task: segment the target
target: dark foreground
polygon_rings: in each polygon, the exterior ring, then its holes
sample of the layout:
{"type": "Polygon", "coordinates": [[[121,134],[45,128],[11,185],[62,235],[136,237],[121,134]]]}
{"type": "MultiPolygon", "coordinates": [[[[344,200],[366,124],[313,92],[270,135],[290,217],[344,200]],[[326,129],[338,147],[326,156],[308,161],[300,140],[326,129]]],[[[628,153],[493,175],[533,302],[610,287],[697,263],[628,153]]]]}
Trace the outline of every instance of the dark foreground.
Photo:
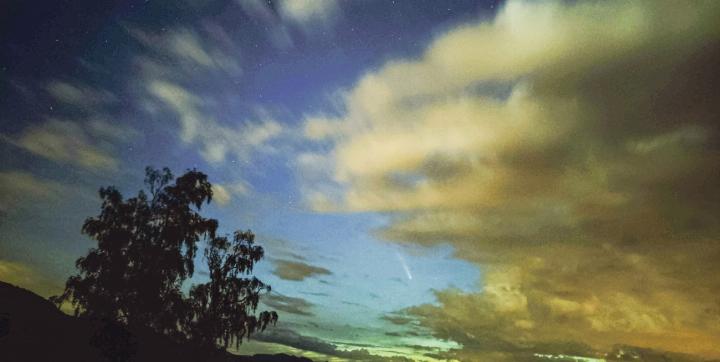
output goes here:
{"type": "Polygon", "coordinates": [[[244,361],[263,362],[312,362],[308,359],[281,354],[270,355],[241,356],[204,350],[188,344],[181,344],[168,337],[143,329],[127,330],[119,325],[73,317],[63,313],[45,299],[27,290],[0,281],[0,360],[8,362],[57,361],[109,361],[113,362],[128,361],[207,361],[240,362],[244,361]]]}

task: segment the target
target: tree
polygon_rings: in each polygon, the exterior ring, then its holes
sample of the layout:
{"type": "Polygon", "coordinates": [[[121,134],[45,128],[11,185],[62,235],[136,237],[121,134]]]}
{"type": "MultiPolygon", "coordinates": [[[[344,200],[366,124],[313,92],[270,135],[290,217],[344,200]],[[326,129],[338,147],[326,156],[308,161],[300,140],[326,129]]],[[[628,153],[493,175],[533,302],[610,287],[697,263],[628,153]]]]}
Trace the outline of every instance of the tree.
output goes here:
{"type": "Polygon", "coordinates": [[[220,340],[225,348],[232,339],[239,344],[243,338],[277,320],[276,312],[265,312],[255,315],[260,293],[271,288],[255,278],[248,278],[254,266],[264,255],[263,248],[254,244],[254,235],[250,232],[236,232],[232,243],[227,236],[217,236],[218,220],[200,216],[201,206],[212,201],[212,186],[203,172],[190,170],[175,180],[169,169],[157,170],[147,167],[145,181],[150,195],[141,190],[136,197],[125,200],[115,187],[100,188],[102,203],[100,214],[85,221],[81,231],[98,242],[97,246],[75,262],[80,272],[67,280],[64,293],[51,299],[59,306],[66,301],[72,303],[76,315],[118,322],[132,327],[143,326],[180,339],[190,338],[206,345],[214,345],[220,340]],[[210,282],[191,287],[188,296],[182,291],[183,283],[193,275],[197,244],[202,241],[208,244],[204,254],[210,270],[210,282]]]}
{"type": "Polygon", "coordinates": [[[190,291],[190,314],[188,330],[191,334],[190,338],[204,345],[213,345],[219,340],[225,349],[233,341],[237,343],[257,329],[264,330],[268,324],[277,320],[277,313],[263,311],[256,317],[250,313],[257,308],[259,293],[264,290],[270,292],[270,287],[254,277],[250,278],[240,277],[251,273],[255,263],[264,256],[263,248],[254,244],[254,234],[249,231],[244,232],[236,231],[232,242],[226,237],[217,237],[211,240],[205,252],[205,258],[208,264],[210,282],[193,286],[190,291]]]}

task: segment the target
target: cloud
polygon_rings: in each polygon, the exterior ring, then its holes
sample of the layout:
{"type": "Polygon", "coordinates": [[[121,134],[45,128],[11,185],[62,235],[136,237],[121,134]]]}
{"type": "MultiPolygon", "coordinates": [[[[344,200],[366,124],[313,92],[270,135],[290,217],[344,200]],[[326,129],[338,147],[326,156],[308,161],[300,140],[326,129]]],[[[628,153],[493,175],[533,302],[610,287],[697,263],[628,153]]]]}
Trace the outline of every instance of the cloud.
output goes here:
{"type": "Polygon", "coordinates": [[[214,183],[212,187],[213,193],[213,200],[221,206],[225,206],[232,200],[233,196],[246,196],[249,192],[249,186],[245,181],[241,181],[233,184],[222,184],[214,183]]]}
{"type": "MultiPolygon", "coordinates": [[[[239,47],[221,25],[207,20],[197,27],[176,27],[160,32],[146,31],[130,25],[125,26],[127,32],[146,48],[134,61],[138,71],[136,82],[145,97],[140,102],[145,110],[154,116],[170,116],[179,122],[179,137],[185,144],[198,146],[200,154],[208,163],[219,164],[229,156],[247,163],[254,152],[274,152],[269,142],[282,134],[284,128],[263,110],[256,111],[257,121],[238,121],[231,125],[218,121],[219,95],[216,83],[209,89],[208,79],[226,79],[240,75],[241,71],[239,62],[240,52],[239,47]]],[[[231,191],[241,194],[247,190],[240,190],[242,184],[236,184],[231,191]]],[[[221,200],[226,201],[220,190],[221,200]]],[[[223,114],[228,112],[223,108],[223,114]]]]}
{"type": "Polygon", "coordinates": [[[221,206],[227,205],[231,199],[231,195],[229,191],[223,186],[219,184],[213,184],[212,187],[213,200],[221,206]]]}
{"type": "Polygon", "coordinates": [[[298,281],[302,281],[307,278],[313,277],[319,275],[331,275],[332,273],[327,269],[308,264],[300,261],[293,261],[282,259],[273,260],[275,267],[272,273],[283,280],[298,281]]]}
{"type": "Polygon", "coordinates": [[[241,72],[241,67],[238,61],[237,51],[231,42],[227,41],[227,37],[220,27],[212,27],[208,29],[207,34],[202,35],[198,31],[184,27],[177,27],[165,32],[149,32],[127,25],[126,29],[131,36],[147,48],[153,54],[171,62],[171,64],[187,71],[192,71],[198,68],[214,71],[221,71],[238,76],[241,72]],[[219,47],[212,46],[212,44],[223,44],[225,49],[231,50],[230,54],[219,47]]]}
{"type": "Polygon", "coordinates": [[[298,159],[299,175],[323,175],[322,182],[304,182],[306,201],[320,211],[369,211],[390,213],[393,221],[378,234],[398,242],[428,245],[451,243],[459,256],[483,268],[482,292],[469,294],[453,290],[436,292],[439,304],[419,306],[408,310],[438,337],[455,340],[465,346],[455,354],[461,360],[513,360],[518,352],[557,351],[596,353],[621,342],[647,348],[719,357],[720,351],[713,341],[720,339],[719,279],[706,277],[720,272],[716,259],[720,254],[720,183],[718,150],[720,143],[716,119],[720,111],[716,64],[720,61],[720,33],[714,23],[720,9],[716,2],[681,4],[676,2],[584,3],[509,1],[493,20],[461,26],[436,38],[421,58],[393,60],[361,78],[344,96],[344,114],[336,119],[308,115],[305,129],[307,138],[333,147],[317,158],[330,161],[332,169],[313,170],[314,164],[298,159]]]}
{"type": "Polygon", "coordinates": [[[99,119],[93,119],[87,122],[86,128],[93,137],[97,137],[116,142],[129,143],[142,137],[141,133],[135,129],[127,125],[98,118],[99,119]]]}
{"type": "Polygon", "coordinates": [[[229,152],[242,161],[247,161],[252,153],[258,151],[273,151],[268,142],[281,134],[283,127],[277,122],[271,119],[267,119],[259,122],[248,122],[235,127],[221,125],[211,116],[204,113],[202,109],[206,103],[199,97],[177,84],[161,80],[151,80],[147,85],[148,92],[158,100],[164,107],[175,115],[180,123],[180,137],[183,142],[191,144],[196,143],[200,145],[200,153],[205,160],[211,163],[218,163],[224,161],[229,152]]]}
{"type": "Polygon", "coordinates": [[[402,315],[389,314],[384,316],[381,318],[395,325],[406,325],[411,323],[415,320],[414,319],[410,317],[402,315]]]}
{"type": "Polygon", "coordinates": [[[263,0],[236,0],[236,3],[240,6],[244,13],[263,24],[265,32],[274,46],[280,49],[286,49],[294,46],[291,28],[301,29],[305,35],[312,37],[330,29],[337,23],[341,13],[340,2],[333,0],[307,0],[277,1],[274,6],[263,0]]]}
{"type": "Polygon", "coordinates": [[[332,201],[342,197],[344,190],[335,183],[333,175],[335,160],[332,154],[325,154],[309,152],[304,152],[299,154],[295,159],[294,168],[298,176],[300,190],[304,196],[306,203],[311,205],[316,210],[326,211],[335,208],[332,201]]]}
{"type": "Polygon", "coordinates": [[[87,126],[76,122],[53,119],[48,119],[46,122],[28,127],[15,138],[5,137],[3,138],[16,146],[34,154],[62,164],[70,164],[93,170],[116,170],[120,162],[107,151],[99,146],[96,136],[101,136],[103,132],[113,129],[106,123],[98,121],[87,126]]]}
{"type": "Polygon", "coordinates": [[[304,316],[311,316],[315,315],[311,311],[313,304],[301,298],[291,297],[286,296],[276,293],[273,293],[266,295],[262,298],[262,302],[269,307],[284,312],[304,316]]]}
{"type": "Polygon", "coordinates": [[[6,260],[0,259],[0,280],[20,287],[28,289],[42,296],[46,297],[57,294],[62,291],[63,285],[51,282],[48,278],[39,274],[27,265],[16,261],[6,260]]]}
{"type": "Polygon", "coordinates": [[[63,81],[53,80],[48,83],[46,87],[47,92],[56,100],[76,107],[82,109],[91,110],[95,107],[115,103],[119,99],[112,93],[103,89],[98,89],[82,84],[75,84],[63,81]]]}
{"type": "MultiPolygon", "coordinates": [[[[138,131],[107,116],[107,112],[120,101],[114,93],[104,89],[93,87],[78,81],[69,81],[51,80],[45,85],[45,90],[54,100],[70,107],[67,118],[44,116],[42,122],[32,124],[13,136],[2,134],[0,139],[17,147],[36,155],[65,165],[69,164],[97,171],[117,170],[119,162],[111,153],[113,144],[133,142],[142,137],[138,131]],[[82,121],[75,119],[79,114],[82,121]]],[[[56,111],[63,112],[62,108],[56,111]]]]}
{"type": "Polygon", "coordinates": [[[267,31],[267,35],[274,46],[280,49],[287,49],[294,45],[289,28],[269,5],[266,1],[260,0],[236,0],[236,2],[241,8],[245,14],[265,24],[267,31]]]}
{"type": "Polygon", "coordinates": [[[283,18],[287,20],[295,23],[305,28],[321,25],[327,26],[332,24],[338,15],[340,10],[338,1],[334,0],[284,0],[279,2],[278,7],[278,11],[283,18]]]}
{"type": "Polygon", "coordinates": [[[0,171],[0,211],[4,214],[14,211],[23,206],[28,200],[49,199],[54,199],[61,195],[64,190],[63,186],[55,182],[41,179],[29,173],[13,170],[7,171],[0,171]]]}
{"type": "Polygon", "coordinates": [[[255,334],[253,338],[259,341],[276,343],[292,347],[306,351],[310,351],[341,358],[349,360],[374,361],[411,361],[411,360],[400,356],[386,357],[371,354],[365,349],[342,350],[337,348],[335,345],[314,337],[302,335],[294,331],[280,327],[266,329],[263,333],[255,334]]]}

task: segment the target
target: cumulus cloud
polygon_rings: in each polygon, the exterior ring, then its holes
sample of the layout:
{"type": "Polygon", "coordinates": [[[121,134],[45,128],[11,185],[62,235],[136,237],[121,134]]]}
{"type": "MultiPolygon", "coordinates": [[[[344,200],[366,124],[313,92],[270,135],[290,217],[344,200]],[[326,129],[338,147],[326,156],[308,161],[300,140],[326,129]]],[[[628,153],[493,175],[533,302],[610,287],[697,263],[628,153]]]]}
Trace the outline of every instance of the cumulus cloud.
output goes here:
{"type": "Polygon", "coordinates": [[[296,281],[303,281],[304,279],[320,275],[328,275],[332,274],[330,270],[300,261],[294,261],[283,259],[272,260],[275,266],[273,273],[278,277],[285,280],[296,281]]]}
{"type": "Polygon", "coordinates": [[[212,184],[213,201],[217,203],[222,206],[227,205],[231,199],[231,193],[227,190],[225,186],[218,184],[212,184]]]}
{"type": "MultiPolygon", "coordinates": [[[[389,240],[426,245],[451,243],[460,257],[475,262],[485,271],[481,292],[468,294],[452,290],[437,292],[439,305],[422,305],[408,310],[439,337],[455,340],[465,347],[455,353],[460,360],[512,360],[520,353],[538,351],[589,353],[608,350],[617,343],[717,357],[720,352],[714,341],[720,340],[719,279],[706,277],[718,274],[720,210],[719,173],[717,116],[720,112],[717,65],[720,61],[720,32],[715,24],[720,8],[717,2],[678,3],[672,2],[578,3],[509,1],[493,20],[462,26],[438,37],[419,59],[391,61],[363,77],[344,97],[345,114],[335,119],[308,115],[305,129],[307,138],[331,144],[333,149],[321,156],[333,163],[327,178],[304,191],[308,202],[318,210],[379,211],[392,214],[393,222],[378,233],[389,240]]],[[[311,167],[300,168],[300,173],[318,175],[311,167]]]]}
{"type": "Polygon", "coordinates": [[[249,187],[246,182],[242,181],[231,184],[224,184],[214,183],[212,186],[213,196],[213,200],[221,206],[225,206],[231,201],[234,196],[243,196],[249,194],[249,187]]]}

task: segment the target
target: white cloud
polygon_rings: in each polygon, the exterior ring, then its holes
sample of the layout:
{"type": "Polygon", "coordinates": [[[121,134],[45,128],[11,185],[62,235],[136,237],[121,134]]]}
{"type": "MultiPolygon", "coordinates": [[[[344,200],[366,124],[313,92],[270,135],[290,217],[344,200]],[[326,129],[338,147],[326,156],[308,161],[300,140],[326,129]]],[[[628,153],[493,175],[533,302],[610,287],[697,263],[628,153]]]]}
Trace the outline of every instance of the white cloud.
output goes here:
{"type": "Polygon", "coordinates": [[[332,28],[339,20],[341,13],[340,4],[334,0],[293,0],[289,1],[281,0],[276,3],[276,10],[272,9],[268,3],[262,0],[235,0],[246,14],[264,23],[267,35],[274,46],[281,49],[285,49],[294,46],[291,29],[296,28],[302,30],[306,36],[316,36],[332,28]]]}
{"type": "MultiPolygon", "coordinates": [[[[195,71],[199,68],[208,70],[223,71],[233,75],[240,75],[241,67],[238,60],[239,56],[237,49],[227,44],[225,48],[231,50],[230,53],[214,45],[217,42],[209,41],[192,29],[180,27],[161,33],[150,33],[134,27],[126,27],[129,33],[149,50],[175,66],[190,72],[195,71]]],[[[208,36],[219,33],[216,27],[208,36]]]]}
{"type": "Polygon", "coordinates": [[[333,23],[340,10],[337,0],[283,0],[278,3],[279,12],[283,18],[290,21],[305,27],[309,27],[333,23]]]}
{"type": "Polygon", "coordinates": [[[268,119],[256,122],[245,122],[235,127],[221,125],[211,116],[203,114],[202,109],[204,102],[184,88],[176,84],[159,80],[153,80],[148,85],[148,91],[161,102],[163,106],[173,112],[179,121],[181,131],[180,136],[183,142],[200,144],[200,152],[204,159],[211,163],[218,163],[224,161],[227,155],[231,154],[242,161],[248,160],[252,153],[260,151],[265,152],[274,151],[269,142],[280,135],[284,129],[276,120],[268,119]]]}

